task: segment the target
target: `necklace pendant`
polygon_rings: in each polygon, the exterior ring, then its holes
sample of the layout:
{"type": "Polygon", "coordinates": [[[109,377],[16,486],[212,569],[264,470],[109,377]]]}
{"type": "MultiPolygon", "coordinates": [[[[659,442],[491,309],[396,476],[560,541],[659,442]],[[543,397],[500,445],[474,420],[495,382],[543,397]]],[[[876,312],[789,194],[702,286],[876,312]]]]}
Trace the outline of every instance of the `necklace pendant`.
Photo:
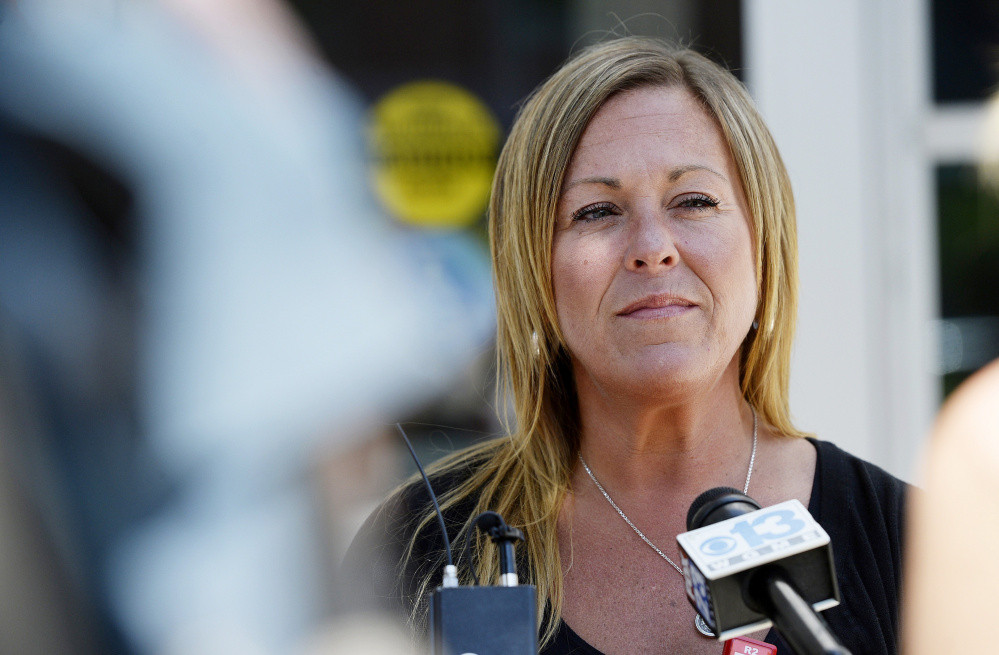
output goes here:
{"type": "Polygon", "coordinates": [[[695,619],[694,623],[697,630],[704,636],[709,638],[713,638],[717,635],[712,631],[699,613],[695,613],[695,619]]]}

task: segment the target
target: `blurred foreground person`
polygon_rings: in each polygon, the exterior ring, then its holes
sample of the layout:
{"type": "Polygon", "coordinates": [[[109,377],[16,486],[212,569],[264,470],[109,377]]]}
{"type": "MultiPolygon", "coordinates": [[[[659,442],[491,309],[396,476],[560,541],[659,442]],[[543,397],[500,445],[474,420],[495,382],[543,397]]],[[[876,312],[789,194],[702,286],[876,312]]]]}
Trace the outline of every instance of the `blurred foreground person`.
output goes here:
{"type": "MultiPolygon", "coordinates": [[[[330,599],[321,571],[328,568],[309,475],[317,457],[445,389],[487,345],[494,325],[487,264],[462,235],[428,237],[400,230],[385,219],[366,191],[360,105],[350,91],[315,58],[285,9],[269,0],[86,3],[73,0],[25,0],[0,6],[0,158],[0,321],[4,344],[0,385],[20,392],[12,421],[3,421],[0,448],[11,452],[23,497],[68,579],[120,635],[94,647],[101,652],[281,654],[299,652],[322,621],[330,599]],[[125,200],[108,214],[98,203],[81,202],[60,171],[47,167],[41,149],[98,175],[83,174],[83,188],[117,188],[125,200]],[[135,239],[122,281],[105,274],[102,226],[131,220],[135,239]]],[[[18,626],[26,652],[50,652],[32,626],[18,626]]],[[[34,586],[30,579],[0,593],[23,596],[34,586]]]]}
{"type": "MultiPolygon", "coordinates": [[[[999,360],[995,360],[970,377],[951,394],[940,413],[923,456],[923,492],[912,497],[909,531],[907,535],[908,553],[904,624],[905,655],[928,655],[938,653],[984,653],[996,649],[989,627],[997,612],[996,590],[999,586],[999,563],[994,556],[999,539],[999,514],[992,496],[999,482],[999,360]]],[[[999,97],[992,97],[987,112],[979,174],[982,185],[993,193],[999,193],[999,97]]],[[[990,218],[999,224],[999,215],[990,218]]]]}
{"type": "Polygon", "coordinates": [[[995,361],[968,379],[951,395],[940,414],[924,457],[924,491],[913,495],[911,503],[904,624],[905,655],[928,655],[942,653],[985,653],[994,650],[994,638],[989,628],[996,615],[996,590],[999,586],[999,562],[994,555],[999,541],[999,516],[993,495],[999,480],[999,361],[995,361]]]}

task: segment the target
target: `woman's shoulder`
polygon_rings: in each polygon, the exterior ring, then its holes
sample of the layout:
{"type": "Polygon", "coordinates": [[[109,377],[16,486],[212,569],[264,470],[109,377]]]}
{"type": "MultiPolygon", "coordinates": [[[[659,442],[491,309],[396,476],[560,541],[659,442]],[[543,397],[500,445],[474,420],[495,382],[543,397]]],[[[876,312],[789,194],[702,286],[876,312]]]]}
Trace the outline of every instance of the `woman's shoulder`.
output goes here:
{"type": "MultiPolygon", "coordinates": [[[[369,516],[353,539],[341,565],[339,577],[351,591],[352,606],[379,609],[397,609],[408,613],[412,608],[412,599],[418,597],[420,582],[443,566],[446,556],[446,542],[435,514],[430,492],[421,476],[415,475],[395,490],[369,516]]],[[[452,550],[457,536],[475,508],[478,499],[472,493],[451,500],[456,492],[473,480],[486,464],[493,450],[489,443],[454,454],[431,468],[428,476],[434,496],[442,503],[442,513],[452,550]]]]}
{"type": "Polygon", "coordinates": [[[496,448],[496,442],[491,441],[458,451],[430,466],[428,472],[429,487],[419,474],[414,474],[391,493],[368,518],[358,533],[359,536],[374,532],[379,533],[383,532],[388,536],[396,536],[399,531],[413,530],[420,521],[414,524],[414,519],[433,509],[432,490],[434,498],[441,501],[445,519],[461,516],[464,503],[460,502],[454,503],[448,502],[453,494],[474,479],[487,464],[496,448]]]}
{"type": "Polygon", "coordinates": [[[817,451],[815,482],[809,510],[830,536],[842,604],[825,612],[824,616],[839,637],[852,648],[863,646],[862,652],[895,653],[898,649],[898,607],[902,582],[905,503],[910,486],[880,467],[847,452],[830,442],[810,439],[817,451]]]}
{"type": "Polygon", "coordinates": [[[831,442],[808,438],[817,450],[815,479],[809,507],[813,514],[821,514],[833,519],[847,511],[862,517],[871,514],[886,518],[901,521],[904,516],[905,499],[910,491],[910,485],[878,466],[843,450],[831,442]]]}

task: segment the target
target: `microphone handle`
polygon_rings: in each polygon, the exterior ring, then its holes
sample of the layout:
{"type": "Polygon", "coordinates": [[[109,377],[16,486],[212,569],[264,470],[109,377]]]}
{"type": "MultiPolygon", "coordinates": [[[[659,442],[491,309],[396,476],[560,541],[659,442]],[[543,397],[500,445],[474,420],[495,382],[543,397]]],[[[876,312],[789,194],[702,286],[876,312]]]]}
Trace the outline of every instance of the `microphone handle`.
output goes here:
{"type": "Polygon", "coordinates": [[[513,541],[510,539],[499,542],[500,562],[500,586],[509,587],[516,587],[519,583],[515,565],[513,541]]]}
{"type": "Polygon", "coordinates": [[[753,584],[754,598],[764,609],[763,613],[771,619],[775,626],[797,655],[852,655],[850,651],[837,640],[826,623],[811,606],[801,596],[778,568],[769,567],[757,573],[753,584]]]}

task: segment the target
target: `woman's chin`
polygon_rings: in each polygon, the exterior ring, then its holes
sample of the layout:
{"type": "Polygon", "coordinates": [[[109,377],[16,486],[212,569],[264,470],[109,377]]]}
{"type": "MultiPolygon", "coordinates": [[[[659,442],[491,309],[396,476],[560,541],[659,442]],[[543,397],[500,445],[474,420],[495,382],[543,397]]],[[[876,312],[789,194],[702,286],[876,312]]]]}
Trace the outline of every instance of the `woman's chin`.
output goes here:
{"type": "Polygon", "coordinates": [[[726,368],[725,364],[700,353],[685,352],[681,349],[671,348],[664,352],[652,352],[632,358],[618,364],[605,378],[604,386],[610,391],[641,398],[661,399],[665,401],[678,400],[683,396],[699,393],[715,386],[726,368]]]}

